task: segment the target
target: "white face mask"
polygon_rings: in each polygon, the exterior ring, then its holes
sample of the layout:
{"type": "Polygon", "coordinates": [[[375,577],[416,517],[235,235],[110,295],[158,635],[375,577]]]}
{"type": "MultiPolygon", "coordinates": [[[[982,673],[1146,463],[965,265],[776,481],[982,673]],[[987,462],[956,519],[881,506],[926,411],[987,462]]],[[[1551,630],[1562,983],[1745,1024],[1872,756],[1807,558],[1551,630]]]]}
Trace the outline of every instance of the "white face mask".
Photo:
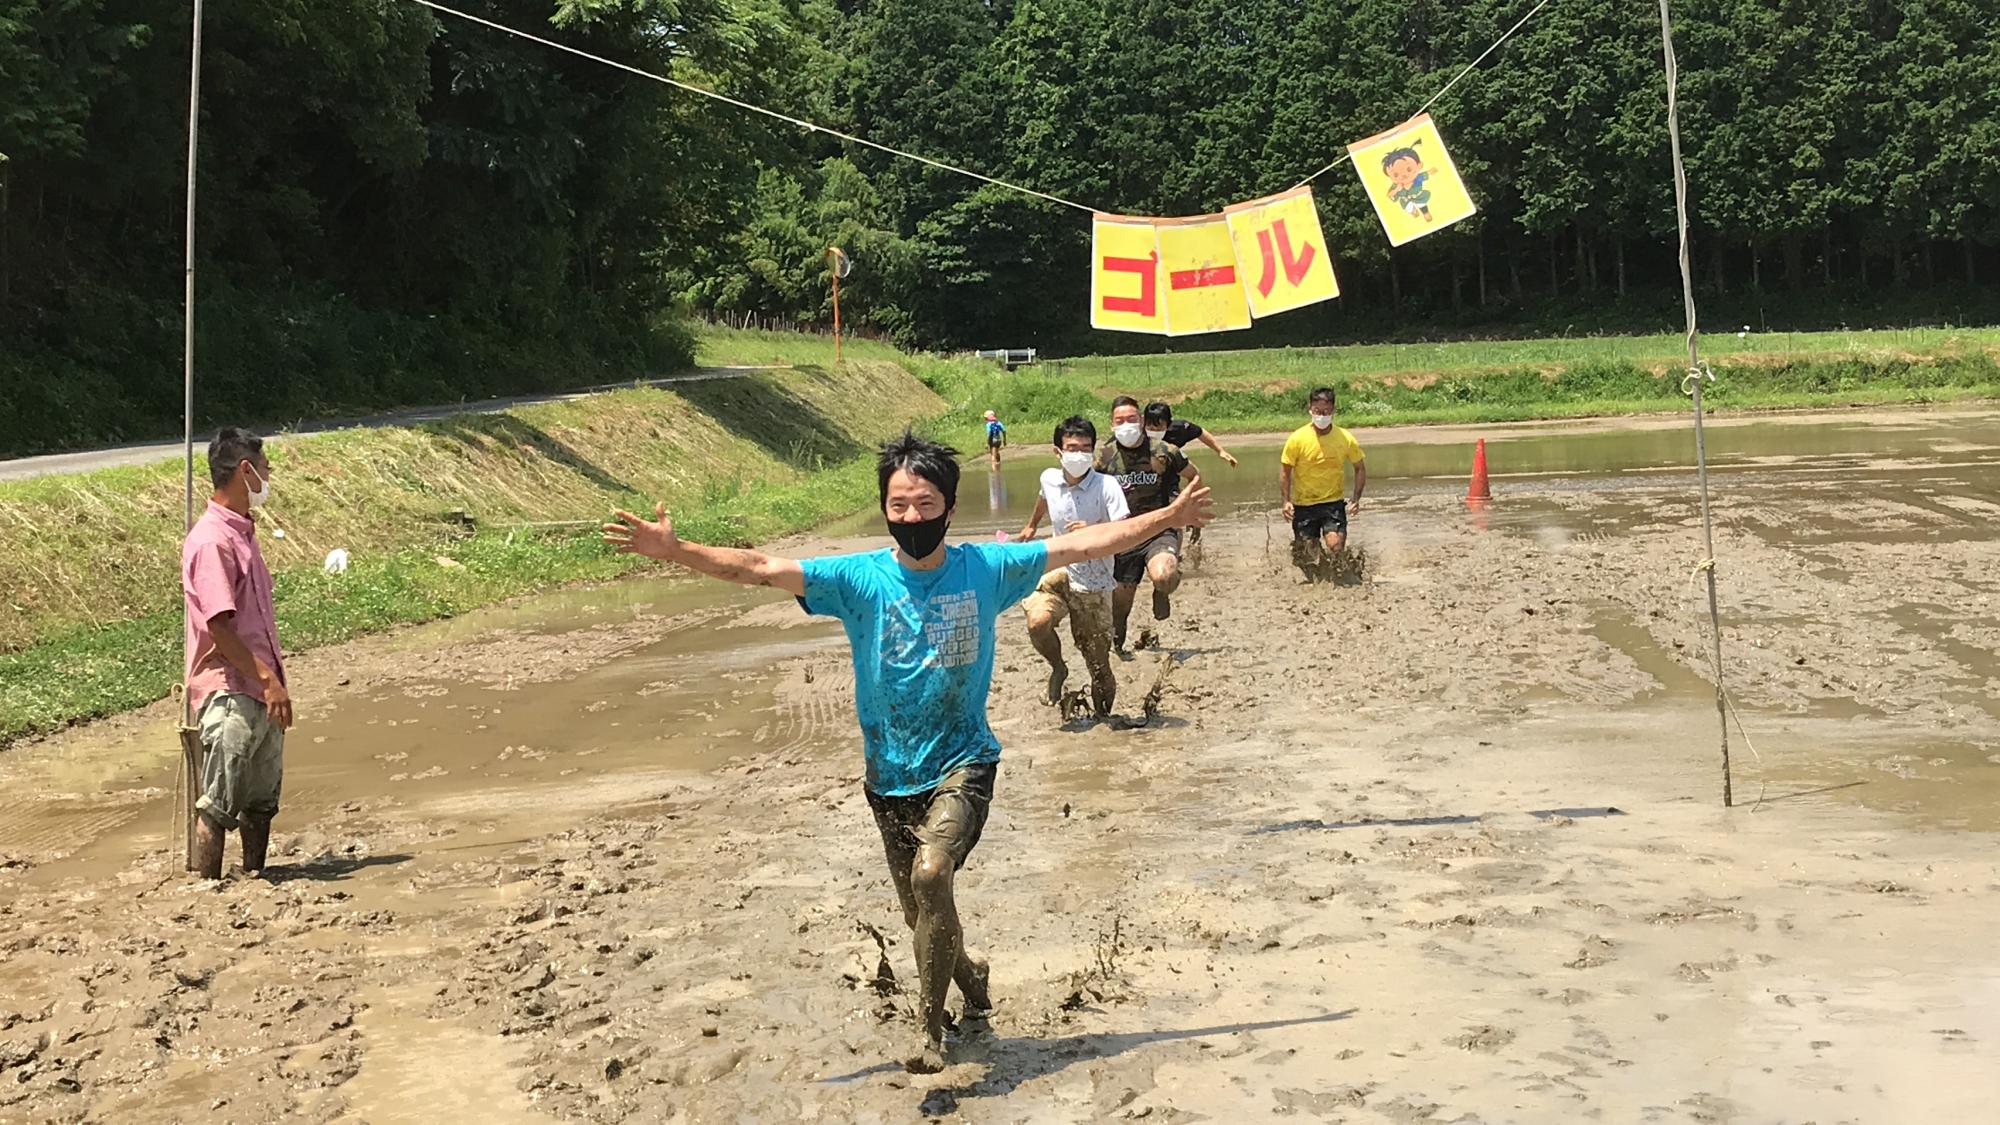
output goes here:
{"type": "Polygon", "coordinates": [[[1086,451],[1065,451],[1060,456],[1061,467],[1069,478],[1080,479],[1090,471],[1094,462],[1094,454],[1086,451]]]}
{"type": "Polygon", "coordinates": [[[1333,418],[1332,414],[1324,414],[1314,413],[1310,415],[1312,424],[1315,428],[1323,431],[1328,430],[1332,426],[1333,418]]]}
{"type": "Polygon", "coordinates": [[[271,491],[269,478],[256,474],[254,469],[251,469],[252,474],[258,476],[258,487],[247,493],[250,506],[253,510],[261,508],[268,501],[271,491]]]}
{"type": "Polygon", "coordinates": [[[1167,431],[1163,429],[1158,431],[1150,430],[1146,431],[1147,436],[1154,441],[1164,441],[1166,437],[1167,431]]]}
{"type": "Polygon", "coordinates": [[[1144,441],[1145,433],[1141,424],[1134,422],[1115,425],[1113,431],[1115,440],[1121,445],[1127,447],[1136,447],[1144,441]]]}

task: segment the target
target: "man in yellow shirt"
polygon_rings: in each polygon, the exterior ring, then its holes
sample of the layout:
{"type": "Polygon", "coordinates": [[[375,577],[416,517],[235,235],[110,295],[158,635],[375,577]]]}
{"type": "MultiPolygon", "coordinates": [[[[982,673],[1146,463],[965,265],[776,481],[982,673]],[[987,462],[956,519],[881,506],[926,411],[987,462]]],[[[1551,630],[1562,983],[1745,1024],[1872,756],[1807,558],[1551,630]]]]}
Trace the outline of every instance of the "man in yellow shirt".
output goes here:
{"type": "Polygon", "coordinates": [[[1336,396],[1332,387],[1319,387],[1309,394],[1310,422],[1290,435],[1282,451],[1279,486],[1284,515],[1291,521],[1294,533],[1293,560],[1310,581],[1330,577],[1343,560],[1349,517],[1359,512],[1366,479],[1364,455],[1356,439],[1346,429],[1333,426],[1336,396]],[[1349,463],[1354,467],[1354,492],[1351,502],[1346,498],[1344,470],[1349,463]]]}

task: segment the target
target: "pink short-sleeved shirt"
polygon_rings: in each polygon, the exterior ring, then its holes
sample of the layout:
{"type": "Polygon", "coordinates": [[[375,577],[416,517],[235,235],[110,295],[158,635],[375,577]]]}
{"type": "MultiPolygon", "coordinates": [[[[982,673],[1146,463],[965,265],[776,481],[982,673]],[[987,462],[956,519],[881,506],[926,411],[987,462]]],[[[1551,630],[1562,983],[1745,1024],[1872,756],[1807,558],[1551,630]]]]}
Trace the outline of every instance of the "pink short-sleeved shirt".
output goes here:
{"type": "Polygon", "coordinates": [[[212,501],[184,542],[182,568],[186,615],[186,691],[197,714],[209,696],[217,692],[237,693],[263,700],[263,686],[228,663],[216,647],[208,623],[220,613],[234,612],[233,629],[250,651],[286,683],[282,655],[275,629],[272,579],[255,538],[254,520],[212,501]]]}

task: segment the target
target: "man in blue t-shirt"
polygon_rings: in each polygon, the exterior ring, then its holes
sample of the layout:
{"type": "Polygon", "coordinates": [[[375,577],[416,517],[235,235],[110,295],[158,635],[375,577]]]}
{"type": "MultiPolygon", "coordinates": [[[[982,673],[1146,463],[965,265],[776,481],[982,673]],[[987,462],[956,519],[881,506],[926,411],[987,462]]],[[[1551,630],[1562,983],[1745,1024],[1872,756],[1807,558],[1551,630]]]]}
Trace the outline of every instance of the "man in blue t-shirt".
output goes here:
{"type": "Polygon", "coordinates": [[[1191,488],[1165,507],[1135,518],[1078,529],[1046,543],[944,543],[961,475],[956,451],[907,433],[883,446],[878,463],[879,495],[894,549],[802,560],[679,541],[661,503],[652,522],[621,510],[603,534],[619,551],[675,562],[721,580],[780,588],[797,597],[808,612],[840,618],[850,641],[866,769],[865,789],[917,953],[925,1043],[905,1064],[913,1071],[933,1072],[944,1067],[945,998],[956,980],[972,1018],[990,1010],[986,963],[965,950],[953,893],[954,876],[979,839],[992,798],[1000,749],[986,719],[998,615],[1031,593],[1046,571],[1132,549],[1170,528],[1201,525],[1210,517],[1208,489],[1191,488]]]}

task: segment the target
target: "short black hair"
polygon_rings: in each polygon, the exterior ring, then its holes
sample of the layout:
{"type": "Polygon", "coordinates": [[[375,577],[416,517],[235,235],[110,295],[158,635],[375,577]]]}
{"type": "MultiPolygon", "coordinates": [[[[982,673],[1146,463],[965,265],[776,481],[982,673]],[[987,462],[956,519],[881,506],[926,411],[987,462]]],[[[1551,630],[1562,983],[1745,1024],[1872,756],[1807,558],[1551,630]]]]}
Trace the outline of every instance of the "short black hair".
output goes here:
{"type": "Polygon", "coordinates": [[[961,473],[958,461],[959,451],[946,445],[919,437],[907,428],[902,435],[885,443],[881,448],[878,460],[878,476],[881,507],[886,511],[886,498],[890,479],[897,470],[904,470],[934,485],[942,493],[948,509],[954,506],[961,473]]]}
{"type": "Polygon", "coordinates": [[[1052,444],[1058,449],[1062,447],[1067,437],[1080,435],[1085,437],[1094,445],[1097,440],[1097,432],[1093,423],[1088,419],[1080,415],[1072,415],[1061,422],[1054,428],[1052,444]]]}
{"type": "Polygon", "coordinates": [[[1121,407],[1131,406],[1137,409],[1140,405],[1136,399],[1128,395],[1120,395],[1113,400],[1112,405],[1112,409],[1114,412],[1121,407]]]}
{"type": "Polygon", "coordinates": [[[1337,405],[1337,398],[1335,389],[1329,386],[1322,386],[1314,389],[1309,393],[1308,406],[1320,401],[1324,401],[1330,404],[1337,405]]]}
{"type": "Polygon", "coordinates": [[[239,464],[245,460],[255,460],[262,454],[263,439],[250,431],[234,427],[226,427],[219,430],[208,446],[207,455],[211,480],[214,487],[221,488],[229,484],[235,475],[239,464]]]}
{"type": "Polygon", "coordinates": [[[1143,415],[1146,422],[1163,424],[1170,423],[1173,419],[1171,408],[1165,401],[1156,401],[1147,405],[1144,409],[1143,415]]]}
{"type": "Polygon", "coordinates": [[[1412,147],[1402,147],[1390,151],[1383,158],[1383,168],[1385,172],[1396,162],[1403,159],[1412,160],[1421,166],[1423,162],[1419,153],[1412,147]]]}

